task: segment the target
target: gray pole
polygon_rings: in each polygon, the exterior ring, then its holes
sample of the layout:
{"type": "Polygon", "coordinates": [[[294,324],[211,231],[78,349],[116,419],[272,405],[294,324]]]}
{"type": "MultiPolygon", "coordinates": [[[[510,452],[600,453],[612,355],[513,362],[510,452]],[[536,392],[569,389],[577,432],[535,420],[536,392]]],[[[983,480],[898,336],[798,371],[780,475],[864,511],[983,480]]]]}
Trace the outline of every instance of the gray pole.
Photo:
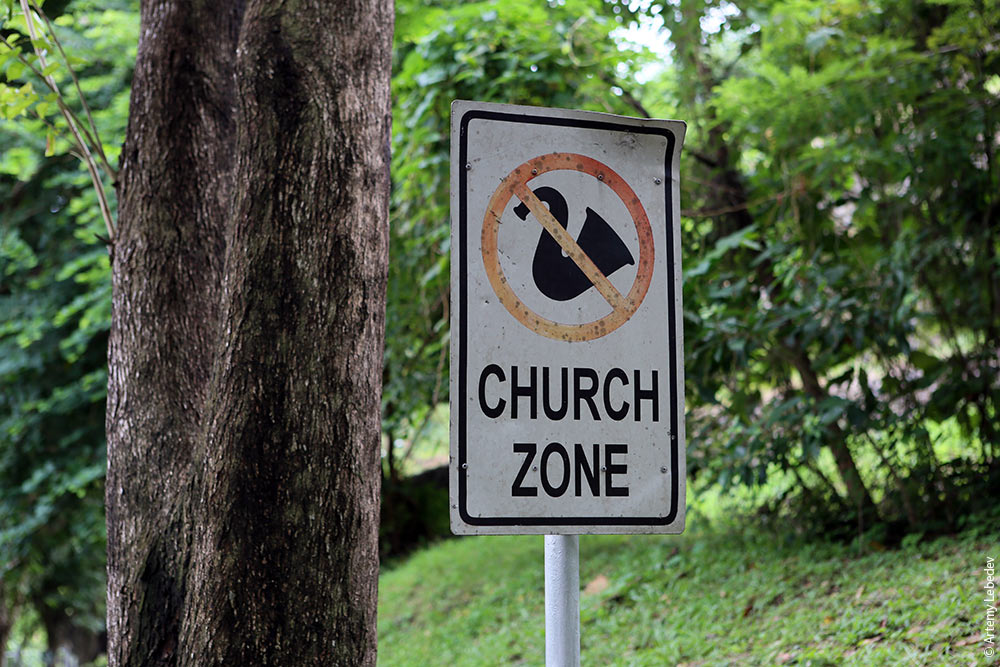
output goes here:
{"type": "Polygon", "coordinates": [[[544,539],[545,601],[545,611],[546,667],[580,667],[579,566],[579,535],[546,535],[544,539]]]}

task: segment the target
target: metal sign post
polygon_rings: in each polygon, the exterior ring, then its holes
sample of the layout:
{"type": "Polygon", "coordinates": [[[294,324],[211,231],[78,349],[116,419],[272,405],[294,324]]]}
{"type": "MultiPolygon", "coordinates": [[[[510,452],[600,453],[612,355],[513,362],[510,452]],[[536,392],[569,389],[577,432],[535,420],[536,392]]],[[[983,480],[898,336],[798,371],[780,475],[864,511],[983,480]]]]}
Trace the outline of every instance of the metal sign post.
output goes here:
{"type": "Polygon", "coordinates": [[[546,666],[551,667],[580,667],[579,560],[579,535],[546,535],[544,560],[545,582],[545,622],[546,666]]]}
{"type": "Polygon", "coordinates": [[[685,123],[678,121],[632,118],[592,112],[460,101],[452,104],[451,165],[451,402],[450,499],[452,532],[463,535],[528,534],[545,535],[546,653],[549,665],[578,665],[580,656],[579,599],[579,534],[682,533],[685,519],[685,446],[679,170],[685,123]]]}

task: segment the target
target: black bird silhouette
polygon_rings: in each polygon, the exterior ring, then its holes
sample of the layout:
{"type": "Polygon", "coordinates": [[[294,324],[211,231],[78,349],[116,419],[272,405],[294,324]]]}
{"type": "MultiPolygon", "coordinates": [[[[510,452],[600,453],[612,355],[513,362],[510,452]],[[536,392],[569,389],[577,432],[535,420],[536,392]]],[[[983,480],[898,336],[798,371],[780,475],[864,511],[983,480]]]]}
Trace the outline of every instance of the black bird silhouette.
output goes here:
{"type": "MultiPolygon", "coordinates": [[[[543,228],[533,257],[532,273],[536,286],[545,296],[558,301],[568,301],[586,292],[593,284],[570,257],[564,257],[557,241],[543,228]]],[[[599,214],[587,206],[584,224],[576,241],[580,247],[607,278],[625,265],[634,265],[634,258],[619,236],[599,214]]],[[[532,191],[538,198],[549,205],[549,211],[565,230],[568,222],[568,207],[565,199],[555,188],[543,186],[532,191]]],[[[526,204],[522,203],[512,210],[521,220],[526,220],[530,210],[526,204]]]]}

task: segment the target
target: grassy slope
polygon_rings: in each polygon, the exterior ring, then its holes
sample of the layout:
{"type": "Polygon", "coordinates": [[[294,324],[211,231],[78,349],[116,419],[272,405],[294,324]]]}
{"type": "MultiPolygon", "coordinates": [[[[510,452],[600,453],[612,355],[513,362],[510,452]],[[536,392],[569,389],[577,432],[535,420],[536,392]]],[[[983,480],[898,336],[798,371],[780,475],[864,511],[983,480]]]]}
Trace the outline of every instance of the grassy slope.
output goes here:
{"type": "MultiPolygon", "coordinates": [[[[982,569],[987,555],[1000,558],[1000,545],[994,525],[956,536],[858,556],[856,545],[812,543],[782,544],[779,536],[722,531],[691,531],[683,536],[585,536],[581,538],[581,585],[597,590],[581,596],[582,660],[587,665],[758,664],[894,664],[953,665],[986,664],[979,637],[985,622],[982,569]]],[[[543,544],[541,536],[465,538],[447,541],[422,551],[380,576],[379,659],[381,665],[446,665],[543,664],[544,656],[543,544]]]]}

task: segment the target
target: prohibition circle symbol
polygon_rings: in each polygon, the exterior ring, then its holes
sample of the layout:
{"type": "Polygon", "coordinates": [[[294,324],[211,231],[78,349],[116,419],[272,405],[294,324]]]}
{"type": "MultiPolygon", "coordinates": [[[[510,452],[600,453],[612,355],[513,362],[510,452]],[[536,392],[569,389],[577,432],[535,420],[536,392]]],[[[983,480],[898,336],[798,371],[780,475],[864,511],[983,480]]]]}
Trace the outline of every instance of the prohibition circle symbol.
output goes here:
{"type": "Polygon", "coordinates": [[[536,157],[520,165],[507,175],[493,194],[487,208],[482,227],[481,249],[486,273],[493,289],[508,312],[530,330],[552,339],[574,342],[593,340],[613,332],[631,318],[642,302],[650,286],[654,263],[653,235],[647,215],[638,197],[624,179],[606,165],[592,158],[579,154],[556,152],[536,157]],[[547,319],[530,309],[512,290],[500,265],[498,246],[498,235],[501,217],[512,197],[516,197],[529,208],[534,217],[588,278],[612,308],[611,314],[584,324],[564,324],[547,319]],[[638,269],[630,291],[622,295],[556,219],[527,185],[533,178],[556,170],[571,170],[590,175],[614,191],[627,209],[635,226],[639,242],[638,269]]]}

